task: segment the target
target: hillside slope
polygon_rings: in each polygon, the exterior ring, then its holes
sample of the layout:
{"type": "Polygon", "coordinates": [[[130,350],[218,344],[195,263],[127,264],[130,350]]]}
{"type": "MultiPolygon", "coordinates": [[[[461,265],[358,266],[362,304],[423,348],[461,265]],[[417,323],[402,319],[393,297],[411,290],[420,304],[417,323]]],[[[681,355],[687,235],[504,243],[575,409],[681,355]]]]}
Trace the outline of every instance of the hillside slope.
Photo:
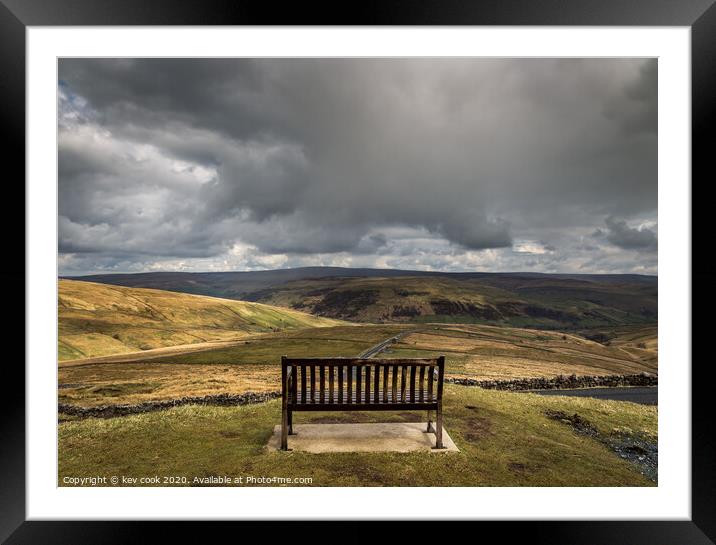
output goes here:
{"type": "Polygon", "coordinates": [[[572,329],[657,323],[658,278],[652,276],[618,275],[515,273],[488,273],[478,272],[454,273],[381,269],[357,269],[330,267],[311,267],[281,270],[211,273],[154,273],[97,275],[78,279],[117,285],[146,287],[265,303],[308,312],[321,316],[363,322],[447,322],[482,323],[552,329],[572,329]]]}
{"type": "Polygon", "coordinates": [[[59,360],[63,360],[124,353],[182,344],[239,339],[253,334],[290,329],[336,325],[340,322],[285,308],[278,308],[262,304],[191,295],[152,289],[130,288],[60,279],[58,297],[59,330],[58,347],[59,360]]]}
{"type": "Polygon", "coordinates": [[[389,278],[329,278],[295,281],[256,294],[259,302],[291,308],[322,316],[364,322],[413,322],[480,323],[551,329],[568,329],[653,323],[657,320],[657,289],[655,284],[625,280],[621,282],[545,277],[498,276],[478,278],[408,276],[389,278]]]}

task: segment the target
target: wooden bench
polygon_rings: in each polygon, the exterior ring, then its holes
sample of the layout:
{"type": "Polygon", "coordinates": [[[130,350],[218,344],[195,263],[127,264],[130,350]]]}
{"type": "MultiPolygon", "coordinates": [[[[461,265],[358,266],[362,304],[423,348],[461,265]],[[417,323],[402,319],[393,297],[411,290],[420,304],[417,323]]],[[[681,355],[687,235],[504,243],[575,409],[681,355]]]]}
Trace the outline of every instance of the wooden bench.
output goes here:
{"type": "Polygon", "coordinates": [[[292,414],[296,411],[387,411],[427,410],[428,419],[426,432],[436,434],[436,448],[442,449],[442,399],[445,356],[432,359],[372,359],[350,358],[290,358],[282,356],[282,411],[281,450],[288,450],[288,435],[293,435],[292,414]],[[436,411],[436,426],[431,425],[431,411],[436,411]]]}

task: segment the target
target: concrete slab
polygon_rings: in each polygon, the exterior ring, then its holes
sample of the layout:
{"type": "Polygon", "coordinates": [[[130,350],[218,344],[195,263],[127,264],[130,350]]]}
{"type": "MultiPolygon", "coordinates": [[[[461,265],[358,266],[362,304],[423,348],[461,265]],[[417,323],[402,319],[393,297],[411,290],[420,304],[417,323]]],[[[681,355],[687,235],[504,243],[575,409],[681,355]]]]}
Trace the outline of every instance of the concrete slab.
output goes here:
{"type": "MultiPolygon", "coordinates": [[[[460,452],[443,427],[443,442],[445,449],[435,449],[435,435],[424,431],[428,423],[348,423],[344,424],[294,424],[295,435],[288,435],[288,448],[297,452],[319,453],[340,452],[402,452],[423,451],[431,453],[460,452]]],[[[277,424],[267,446],[268,450],[279,450],[281,427],[277,424]]]]}

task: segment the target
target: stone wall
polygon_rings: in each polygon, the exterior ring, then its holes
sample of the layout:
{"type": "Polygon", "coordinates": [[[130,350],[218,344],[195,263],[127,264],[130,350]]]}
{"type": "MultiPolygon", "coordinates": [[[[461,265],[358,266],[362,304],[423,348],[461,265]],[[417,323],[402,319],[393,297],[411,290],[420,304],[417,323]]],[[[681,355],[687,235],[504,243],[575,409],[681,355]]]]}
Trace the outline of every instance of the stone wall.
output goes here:
{"type": "Polygon", "coordinates": [[[516,391],[521,390],[573,389],[580,388],[635,386],[657,386],[659,377],[646,373],[630,375],[584,376],[571,375],[567,376],[563,375],[551,378],[530,378],[506,380],[478,380],[466,378],[456,378],[446,377],[444,382],[468,386],[477,386],[485,389],[506,390],[516,391]]]}
{"type": "Polygon", "coordinates": [[[230,394],[224,394],[196,397],[183,397],[170,400],[152,401],[131,405],[111,405],[87,407],[65,404],[58,404],[58,412],[62,414],[81,417],[89,417],[108,418],[149,412],[188,404],[203,405],[228,406],[244,405],[263,402],[280,397],[281,393],[278,391],[261,393],[249,392],[234,395],[230,394]]]}

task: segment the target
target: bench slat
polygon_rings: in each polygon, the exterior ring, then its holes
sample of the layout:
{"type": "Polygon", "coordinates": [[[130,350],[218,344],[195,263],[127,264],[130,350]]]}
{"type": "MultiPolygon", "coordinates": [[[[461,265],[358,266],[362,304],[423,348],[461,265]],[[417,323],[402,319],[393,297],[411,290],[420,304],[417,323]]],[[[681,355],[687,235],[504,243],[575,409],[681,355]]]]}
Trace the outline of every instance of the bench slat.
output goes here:
{"type": "Polygon", "coordinates": [[[334,402],[334,366],[329,366],[329,402],[334,402]]]}
{"type": "Polygon", "coordinates": [[[432,401],[433,399],[433,393],[434,371],[434,366],[430,366],[428,369],[428,401],[432,401]]]}
{"type": "Polygon", "coordinates": [[[380,382],[379,381],[380,370],[380,366],[376,366],[375,368],[374,379],[374,395],[373,402],[377,404],[378,403],[380,402],[379,391],[380,382]]]}
{"type": "Polygon", "coordinates": [[[325,366],[321,366],[319,369],[320,384],[319,399],[321,403],[325,403],[325,393],[326,387],[325,389],[326,384],[325,377],[325,366]]]}
{"type": "Polygon", "coordinates": [[[366,402],[370,402],[371,374],[371,367],[366,365],[365,370],[365,394],[364,398],[366,402]]]}
{"type": "Polygon", "coordinates": [[[398,367],[393,365],[392,370],[392,398],[395,399],[397,398],[397,385],[398,371],[398,367]]]}
{"type": "Polygon", "coordinates": [[[302,403],[306,403],[306,367],[301,366],[301,399],[302,403]]]}
{"type": "Polygon", "coordinates": [[[294,364],[292,367],[291,365],[291,374],[292,380],[291,385],[292,383],[291,394],[293,399],[296,399],[297,392],[298,390],[297,385],[298,379],[297,372],[297,368],[294,364]]]}
{"type": "MultiPolygon", "coordinates": [[[[321,402],[319,395],[315,396],[315,401],[312,402],[310,398],[310,390],[305,403],[300,401],[300,394],[298,399],[298,403],[294,403],[293,397],[290,397],[289,401],[291,405],[326,405],[335,404],[348,401],[348,398],[345,394],[342,398],[335,395],[333,403],[329,400],[327,395],[324,402],[321,402]]],[[[393,398],[392,393],[390,389],[386,392],[379,388],[379,396],[381,399],[385,397],[387,403],[408,403],[419,402],[419,391],[417,391],[415,400],[411,400],[409,394],[406,390],[406,395],[404,399],[400,397],[400,392],[398,392],[397,398],[393,398]]],[[[371,392],[371,397],[366,402],[365,391],[363,390],[361,397],[361,403],[373,404],[374,392],[371,392]]],[[[355,390],[350,399],[354,402],[357,400],[356,393],[355,390]]],[[[428,402],[424,397],[424,402],[428,402]]],[[[428,392],[422,392],[425,394],[428,392]]]]}
{"type": "Polygon", "coordinates": [[[343,385],[344,374],[345,370],[344,366],[340,365],[338,367],[338,399],[342,400],[344,396],[343,385]]]}
{"type": "Polygon", "coordinates": [[[289,409],[293,412],[306,411],[399,411],[426,410],[436,411],[438,407],[437,403],[421,403],[375,404],[369,403],[358,406],[354,404],[314,404],[293,406],[289,409]]]}
{"type": "Polygon", "coordinates": [[[405,399],[406,389],[407,373],[408,367],[404,365],[401,369],[401,375],[400,394],[400,398],[401,400],[405,399]]]}
{"type": "Polygon", "coordinates": [[[347,392],[348,403],[352,402],[351,401],[352,395],[353,371],[353,366],[349,364],[346,367],[347,392]]]}
{"type": "Polygon", "coordinates": [[[419,401],[422,402],[424,401],[425,375],[425,367],[421,367],[420,369],[419,382],[419,401]]]}

